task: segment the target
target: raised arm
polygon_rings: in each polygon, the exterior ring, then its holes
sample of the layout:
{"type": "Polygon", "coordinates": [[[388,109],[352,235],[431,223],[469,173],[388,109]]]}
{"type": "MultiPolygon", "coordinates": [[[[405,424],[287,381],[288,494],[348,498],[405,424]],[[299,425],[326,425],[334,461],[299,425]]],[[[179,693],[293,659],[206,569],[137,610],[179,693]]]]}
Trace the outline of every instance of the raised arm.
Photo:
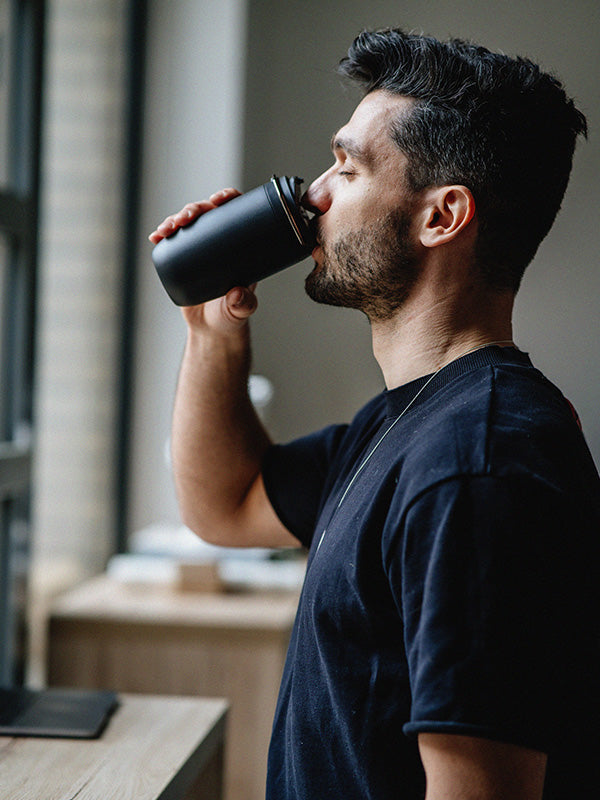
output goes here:
{"type": "MultiPolygon", "coordinates": [[[[247,387],[250,364],[249,318],[256,309],[256,297],[253,290],[239,287],[232,290],[225,296],[199,306],[182,309],[189,330],[177,387],[173,416],[172,435],[173,474],[182,518],[186,525],[208,542],[228,546],[297,546],[298,542],[280,522],[267,497],[261,477],[261,463],[270,440],[250,402],[247,387]]],[[[149,238],[153,244],[212,208],[231,199],[239,193],[234,190],[225,190],[204,201],[188,205],[181,212],[166,219],[149,238]]]]}

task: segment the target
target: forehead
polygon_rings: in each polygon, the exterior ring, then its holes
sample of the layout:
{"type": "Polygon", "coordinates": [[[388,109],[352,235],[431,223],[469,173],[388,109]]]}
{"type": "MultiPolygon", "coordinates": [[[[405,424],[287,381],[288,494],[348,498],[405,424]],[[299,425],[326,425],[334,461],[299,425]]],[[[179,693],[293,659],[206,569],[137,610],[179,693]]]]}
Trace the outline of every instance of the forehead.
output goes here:
{"type": "Polygon", "coordinates": [[[392,140],[390,134],[391,125],[399,117],[409,113],[415,102],[406,97],[381,90],[377,90],[367,94],[357,106],[349,121],[333,136],[332,143],[334,147],[338,144],[352,143],[364,150],[372,157],[376,157],[378,152],[399,152],[392,140]]]}

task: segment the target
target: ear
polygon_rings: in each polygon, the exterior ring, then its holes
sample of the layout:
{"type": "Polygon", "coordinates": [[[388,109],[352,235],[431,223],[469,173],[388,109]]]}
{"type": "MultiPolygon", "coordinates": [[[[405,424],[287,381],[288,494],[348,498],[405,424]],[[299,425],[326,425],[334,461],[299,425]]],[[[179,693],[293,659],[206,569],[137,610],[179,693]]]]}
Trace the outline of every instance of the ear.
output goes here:
{"type": "Polygon", "coordinates": [[[453,240],[469,225],[475,214],[475,203],[472,193],[467,187],[460,185],[434,187],[427,195],[423,208],[422,224],[420,232],[420,243],[426,247],[435,247],[449,243],[453,240]]]}

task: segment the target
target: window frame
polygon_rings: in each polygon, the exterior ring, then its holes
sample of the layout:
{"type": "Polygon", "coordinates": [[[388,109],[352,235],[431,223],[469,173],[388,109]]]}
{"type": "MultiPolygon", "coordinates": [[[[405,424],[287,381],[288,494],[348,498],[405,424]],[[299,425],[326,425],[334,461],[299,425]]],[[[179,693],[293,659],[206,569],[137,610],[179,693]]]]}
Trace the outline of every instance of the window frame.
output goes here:
{"type": "Polygon", "coordinates": [[[0,235],[6,244],[0,291],[0,378],[2,389],[0,396],[0,685],[23,684],[25,675],[25,643],[26,589],[30,543],[30,505],[33,455],[35,334],[41,147],[42,94],[46,3],[42,0],[5,0],[4,78],[10,80],[6,94],[6,175],[0,184],[0,235]]]}

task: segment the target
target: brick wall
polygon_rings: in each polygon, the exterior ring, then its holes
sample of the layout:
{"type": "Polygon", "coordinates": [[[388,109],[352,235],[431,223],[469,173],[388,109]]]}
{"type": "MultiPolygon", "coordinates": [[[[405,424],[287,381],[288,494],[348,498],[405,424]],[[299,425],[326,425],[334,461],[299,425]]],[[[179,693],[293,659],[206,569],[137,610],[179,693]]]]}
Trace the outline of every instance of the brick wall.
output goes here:
{"type": "Polygon", "coordinates": [[[75,561],[86,573],[101,569],[110,550],[113,520],[112,497],[117,341],[117,303],[120,244],[125,213],[122,204],[123,148],[124,0],[51,0],[48,4],[42,206],[37,391],[37,455],[34,483],[34,562],[75,561]]]}

